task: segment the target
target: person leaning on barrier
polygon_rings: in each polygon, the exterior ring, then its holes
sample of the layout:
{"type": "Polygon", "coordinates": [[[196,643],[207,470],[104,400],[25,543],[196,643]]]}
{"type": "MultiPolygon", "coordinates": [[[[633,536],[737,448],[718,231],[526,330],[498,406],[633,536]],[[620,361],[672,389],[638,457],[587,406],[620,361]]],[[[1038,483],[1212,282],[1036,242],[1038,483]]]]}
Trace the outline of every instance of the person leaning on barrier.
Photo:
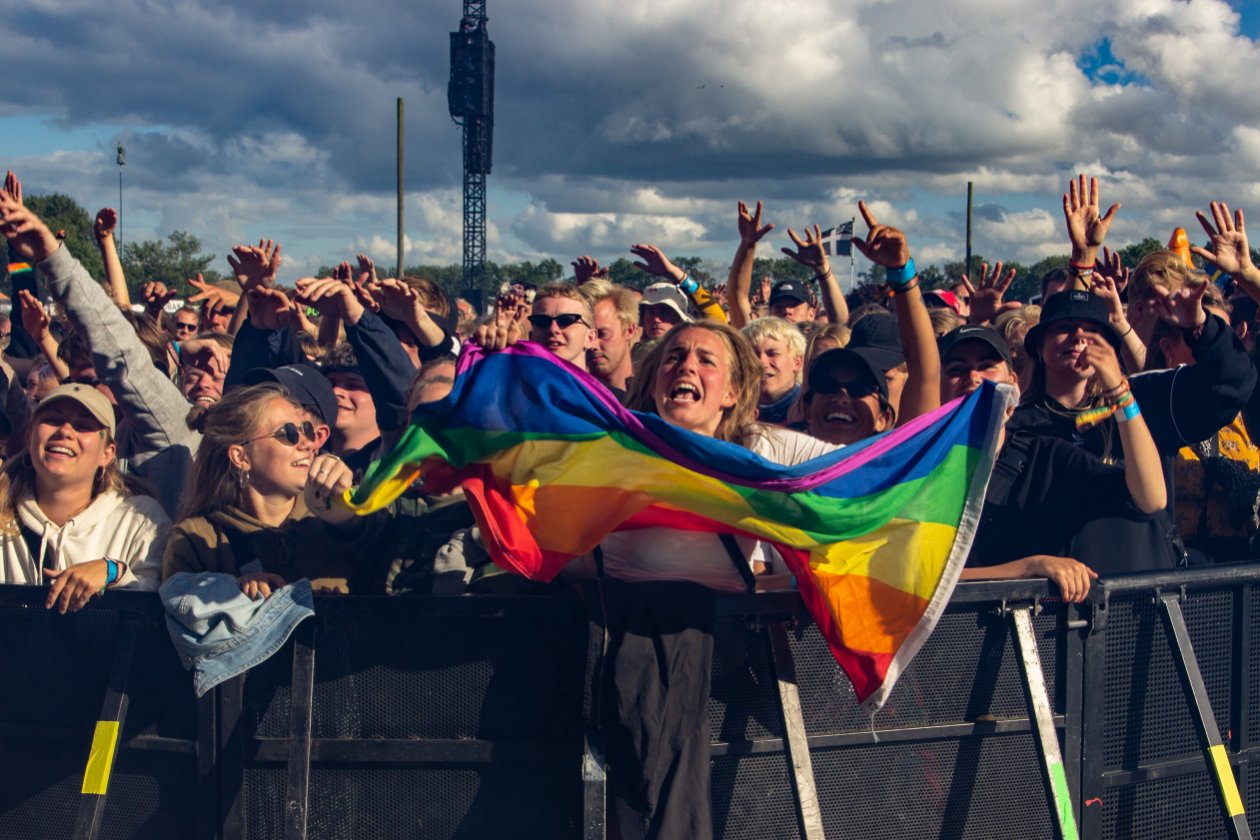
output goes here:
{"type": "MultiPolygon", "coordinates": [[[[1174,555],[1156,519],[1150,518],[1165,507],[1166,495],[1157,452],[1120,370],[1115,349],[1096,332],[1081,339],[1077,364],[1094,366],[1121,414],[1121,437],[1125,454],[1124,467],[1111,466],[1064,441],[1005,430],[981,518],[963,579],[999,579],[1047,577],[1057,585],[1066,600],[1082,602],[1099,571],[1128,571],[1115,564],[1125,558],[1107,559],[1077,538],[1086,524],[1127,521],[1143,527],[1150,553],[1138,559],[1155,567],[1174,565],[1174,555]]],[[[964,324],[940,340],[942,362],[941,401],[966,396],[987,380],[1018,387],[1010,356],[1002,337],[990,327],[964,324]]]]}
{"type": "Polygon", "coordinates": [[[113,586],[156,590],[169,520],[156,500],[133,492],[118,469],[114,439],[115,427],[112,404],[97,390],[87,385],[69,384],[57,387],[38,404],[25,435],[25,450],[5,464],[0,476],[0,583],[51,584],[46,605],[63,613],[80,609],[91,597],[113,586]]]}

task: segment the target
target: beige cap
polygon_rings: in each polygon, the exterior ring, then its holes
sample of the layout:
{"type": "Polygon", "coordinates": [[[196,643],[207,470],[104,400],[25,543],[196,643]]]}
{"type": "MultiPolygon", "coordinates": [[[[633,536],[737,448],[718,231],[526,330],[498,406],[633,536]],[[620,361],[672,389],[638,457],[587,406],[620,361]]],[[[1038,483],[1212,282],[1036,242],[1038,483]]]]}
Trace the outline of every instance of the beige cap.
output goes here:
{"type": "Polygon", "coordinates": [[[93,386],[77,383],[67,383],[59,386],[41,399],[35,410],[36,417],[54,403],[67,400],[75,402],[82,406],[109,431],[111,438],[116,436],[116,427],[113,407],[107,397],[93,386]]]}

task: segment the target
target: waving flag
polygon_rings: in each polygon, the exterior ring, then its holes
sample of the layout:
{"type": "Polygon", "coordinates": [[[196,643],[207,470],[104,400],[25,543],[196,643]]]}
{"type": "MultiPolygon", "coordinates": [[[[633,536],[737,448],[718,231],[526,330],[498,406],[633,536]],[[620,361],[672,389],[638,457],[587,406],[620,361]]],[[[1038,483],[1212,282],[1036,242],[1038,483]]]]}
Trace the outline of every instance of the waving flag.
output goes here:
{"type": "Polygon", "coordinates": [[[658,526],[749,535],[776,544],[789,564],[802,596],[861,701],[872,711],[881,707],[899,673],[929,635],[961,572],[980,513],[1006,397],[992,386],[886,434],[796,466],[777,465],[737,445],[691,433],[652,415],[628,411],[597,380],[529,342],[486,355],[475,345],[465,345],[453,391],[445,401],[420,407],[396,448],[371,469],[349,503],[360,513],[380,509],[424,472],[427,489],[437,492],[462,484],[496,563],[533,579],[551,580],[571,558],[588,552],[613,530],[658,526]]]}
{"type": "Polygon", "coordinates": [[[855,219],[848,221],[830,229],[825,230],[821,232],[820,241],[826,254],[830,256],[852,256],[852,238],[855,219]]]}

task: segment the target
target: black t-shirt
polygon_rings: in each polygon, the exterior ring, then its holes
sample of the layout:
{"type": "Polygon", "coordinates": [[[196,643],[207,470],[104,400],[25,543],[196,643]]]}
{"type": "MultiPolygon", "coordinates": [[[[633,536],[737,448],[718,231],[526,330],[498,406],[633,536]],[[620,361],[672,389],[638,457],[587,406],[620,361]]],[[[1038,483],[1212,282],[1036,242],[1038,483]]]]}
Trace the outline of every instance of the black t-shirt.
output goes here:
{"type": "Polygon", "coordinates": [[[1102,575],[1172,568],[1177,564],[1178,552],[1171,541],[1176,528],[1165,511],[1147,516],[1132,505],[1121,467],[1103,464],[1098,458],[1071,444],[1057,439],[1016,432],[1009,435],[996,463],[968,565],[988,567],[1036,554],[1074,557],[1102,575]]]}

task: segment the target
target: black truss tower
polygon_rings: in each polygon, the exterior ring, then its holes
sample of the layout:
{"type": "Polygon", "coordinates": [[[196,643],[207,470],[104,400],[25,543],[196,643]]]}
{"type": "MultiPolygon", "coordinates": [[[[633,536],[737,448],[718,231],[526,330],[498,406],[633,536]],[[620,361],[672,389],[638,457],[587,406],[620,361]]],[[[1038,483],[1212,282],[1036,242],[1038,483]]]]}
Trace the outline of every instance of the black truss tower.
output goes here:
{"type": "Polygon", "coordinates": [[[460,30],[450,34],[451,74],[448,90],[448,103],[451,116],[463,128],[463,281],[465,289],[480,293],[483,285],[486,245],[486,178],[492,167],[493,112],[495,51],[486,29],[485,0],[464,0],[460,30]]]}

